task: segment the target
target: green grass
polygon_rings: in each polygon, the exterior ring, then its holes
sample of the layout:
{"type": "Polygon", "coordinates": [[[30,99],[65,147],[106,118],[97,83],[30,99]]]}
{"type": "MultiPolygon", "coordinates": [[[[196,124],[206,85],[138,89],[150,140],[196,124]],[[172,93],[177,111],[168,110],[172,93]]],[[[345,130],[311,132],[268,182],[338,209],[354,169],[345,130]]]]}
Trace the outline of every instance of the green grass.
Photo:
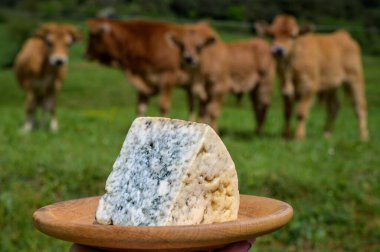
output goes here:
{"type": "MultiPolygon", "coordinates": [[[[279,135],[283,124],[281,100],[276,87],[263,135],[259,137],[254,136],[254,119],[247,96],[241,106],[237,106],[234,97],[227,97],[219,123],[223,139],[235,162],[239,176],[240,193],[272,197],[289,202],[294,208],[294,216],[291,222],[281,230],[258,239],[255,245],[255,251],[380,251],[380,154],[380,85],[380,59],[368,56],[364,58],[366,78],[371,142],[361,143],[358,139],[357,124],[350,101],[341,95],[342,108],[338,117],[332,139],[326,140],[321,136],[325,115],[323,108],[314,104],[307,127],[308,135],[306,140],[299,142],[283,140],[279,135]]],[[[33,227],[31,215],[35,210],[47,204],[59,201],[102,194],[105,181],[118,154],[127,131],[135,115],[136,93],[119,71],[84,61],[80,58],[85,45],[81,44],[72,47],[70,69],[59,98],[58,113],[60,131],[56,135],[44,130],[37,130],[28,135],[19,134],[24,116],[23,105],[24,94],[19,88],[10,70],[1,70],[0,81],[0,251],[67,251],[69,243],[45,236],[33,227]]],[[[185,94],[180,90],[176,90],[173,96],[173,105],[169,117],[186,119],[187,113],[185,94]]],[[[158,116],[157,99],[150,101],[148,115],[158,116]]],[[[238,36],[227,36],[231,39],[238,36]]]]}

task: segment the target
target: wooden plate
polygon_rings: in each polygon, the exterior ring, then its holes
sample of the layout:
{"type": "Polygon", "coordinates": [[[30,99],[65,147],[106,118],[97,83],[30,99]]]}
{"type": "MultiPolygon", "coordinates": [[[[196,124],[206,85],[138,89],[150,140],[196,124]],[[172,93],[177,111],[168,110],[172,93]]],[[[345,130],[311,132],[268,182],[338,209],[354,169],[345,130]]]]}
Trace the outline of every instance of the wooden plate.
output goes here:
{"type": "Polygon", "coordinates": [[[67,201],[53,204],[39,209],[33,214],[34,224],[37,229],[50,236],[75,243],[109,250],[126,251],[197,251],[220,247],[233,242],[249,239],[275,231],[285,225],[291,218],[293,214],[293,208],[286,203],[273,199],[247,195],[241,195],[239,214],[238,220],[234,221],[216,224],[211,224],[180,226],[150,227],[118,226],[93,224],[96,208],[98,204],[99,197],[93,197],[67,201]]]}

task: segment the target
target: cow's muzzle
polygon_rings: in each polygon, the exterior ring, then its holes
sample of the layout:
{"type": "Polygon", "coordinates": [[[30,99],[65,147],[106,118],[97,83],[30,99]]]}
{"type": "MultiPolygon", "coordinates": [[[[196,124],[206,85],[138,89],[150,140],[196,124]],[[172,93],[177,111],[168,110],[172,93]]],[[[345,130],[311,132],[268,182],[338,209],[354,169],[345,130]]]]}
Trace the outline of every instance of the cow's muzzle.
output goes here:
{"type": "Polygon", "coordinates": [[[186,55],[183,57],[183,62],[187,65],[192,65],[194,64],[194,60],[192,56],[186,55]]]}
{"type": "Polygon", "coordinates": [[[51,56],[50,55],[49,62],[52,66],[57,66],[64,65],[68,63],[68,58],[63,56],[53,56],[55,55],[51,56]]]}
{"type": "Polygon", "coordinates": [[[273,56],[278,57],[282,57],[284,56],[284,52],[285,52],[284,48],[280,46],[275,46],[277,45],[271,47],[271,52],[273,56]]]}

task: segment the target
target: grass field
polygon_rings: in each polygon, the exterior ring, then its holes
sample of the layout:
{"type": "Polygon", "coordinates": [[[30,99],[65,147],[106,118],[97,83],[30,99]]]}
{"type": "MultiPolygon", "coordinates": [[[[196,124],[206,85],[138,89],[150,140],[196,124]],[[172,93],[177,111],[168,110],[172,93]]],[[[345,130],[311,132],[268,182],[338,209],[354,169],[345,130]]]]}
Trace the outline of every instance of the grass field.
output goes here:
{"type": "MultiPolygon", "coordinates": [[[[325,113],[322,107],[314,105],[307,125],[308,133],[307,139],[299,142],[283,140],[280,136],[282,124],[281,101],[276,87],[263,135],[258,137],[253,134],[254,122],[249,100],[245,97],[241,106],[237,106],[233,96],[226,100],[220,120],[221,135],[235,162],[238,172],[240,193],[273,197],[289,202],[294,208],[294,217],[288,226],[273,234],[258,238],[254,251],[380,251],[380,72],[380,58],[365,56],[364,60],[366,80],[371,141],[367,143],[360,143],[357,132],[357,124],[350,101],[341,95],[342,107],[335,126],[335,131],[331,139],[325,140],[322,136],[325,113]]],[[[24,118],[23,103],[24,95],[17,86],[11,70],[1,70],[0,75],[0,251],[67,251],[69,243],[50,238],[37,231],[33,226],[31,218],[33,211],[44,205],[59,201],[103,194],[104,184],[135,114],[135,92],[120,72],[97,64],[83,61],[80,57],[85,47],[84,43],[72,47],[68,76],[59,98],[58,114],[61,129],[57,135],[44,130],[37,130],[26,136],[19,133],[24,118]]],[[[180,89],[174,93],[170,117],[187,119],[186,96],[180,89]]],[[[150,101],[148,116],[158,116],[157,99],[150,101]]]]}

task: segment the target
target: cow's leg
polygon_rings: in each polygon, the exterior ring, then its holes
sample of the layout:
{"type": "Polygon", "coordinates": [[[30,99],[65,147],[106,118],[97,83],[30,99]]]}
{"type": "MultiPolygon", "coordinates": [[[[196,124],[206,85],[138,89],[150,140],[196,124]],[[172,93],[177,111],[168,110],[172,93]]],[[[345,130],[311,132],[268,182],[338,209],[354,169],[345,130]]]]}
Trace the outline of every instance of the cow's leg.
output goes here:
{"type": "Polygon", "coordinates": [[[277,67],[277,72],[279,76],[281,87],[282,100],[283,104],[284,120],[284,124],[282,132],[283,137],[288,139],[292,137],[291,128],[291,119],[293,111],[293,107],[295,96],[295,90],[293,72],[288,68],[284,62],[278,62],[277,67]]]}
{"type": "Polygon", "coordinates": [[[23,127],[22,131],[25,132],[30,132],[33,128],[35,125],[35,114],[37,106],[37,98],[33,91],[29,90],[28,90],[26,94],[25,106],[26,114],[26,118],[23,127]]]}
{"type": "Polygon", "coordinates": [[[314,93],[309,90],[302,95],[298,106],[297,109],[296,115],[297,119],[297,124],[296,128],[295,137],[297,139],[302,139],[305,137],[306,133],[306,129],[305,127],[306,121],[310,107],[310,106],[312,102],[313,94],[314,93]]]}
{"type": "Polygon", "coordinates": [[[250,93],[252,103],[255,107],[256,117],[257,122],[256,133],[259,134],[262,132],[262,128],[265,120],[267,111],[270,104],[272,91],[273,74],[274,73],[270,71],[265,74],[266,75],[261,76],[260,81],[254,90],[250,93]]]}
{"type": "Polygon", "coordinates": [[[241,106],[242,104],[243,97],[244,93],[242,91],[241,93],[237,93],[235,94],[236,98],[236,102],[238,106],[241,106]]]}
{"type": "Polygon", "coordinates": [[[46,103],[47,97],[41,97],[41,101],[40,99],[38,106],[39,104],[42,108],[42,111],[40,119],[40,128],[42,129],[46,128],[47,121],[50,117],[48,111],[46,107],[46,103]]]}
{"type": "Polygon", "coordinates": [[[365,141],[369,139],[369,135],[367,127],[367,108],[365,94],[365,87],[363,79],[357,75],[354,75],[349,77],[349,84],[351,88],[354,104],[356,115],[358,119],[358,128],[360,136],[363,141],[365,141]]]}
{"type": "Polygon", "coordinates": [[[44,112],[49,114],[50,116],[50,130],[53,132],[57,132],[59,127],[58,125],[58,121],[56,117],[56,95],[54,94],[52,94],[44,98],[43,102],[43,106],[44,112]]]}
{"type": "Polygon", "coordinates": [[[191,87],[186,87],[185,89],[186,91],[188,104],[189,114],[189,118],[188,116],[189,121],[195,121],[196,119],[196,114],[194,109],[195,105],[195,97],[192,92],[191,87]]]}
{"type": "MultiPolygon", "coordinates": [[[[41,112],[39,120],[39,125],[38,123],[39,128],[44,129],[45,129],[47,122],[47,121],[50,117],[47,112],[46,107],[46,99],[48,98],[46,94],[42,95],[40,95],[38,96],[36,102],[37,100],[37,107],[41,107],[41,112]]],[[[37,123],[36,124],[37,126],[37,123]]]]}
{"type": "Polygon", "coordinates": [[[194,96],[194,101],[197,101],[198,105],[198,121],[202,123],[209,123],[209,120],[207,112],[207,105],[210,101],[209,88],[210,87],[206,86],[206,81],[196,78],[192,81],[191,88],[192,95],[194,96]]]}
{"type": "Polygon", "coordinates": [[[255,131],[257,134],[261,134],[263,125],[265,121],[266,115],[269,105],[268,103],[263,103],[263,102],[259,100],[259,105],[258,103],[259,109],[258,114],[259,116],[257,122],[257,127],[255,131]]]}
{"type": "Polygon", "coordinates": [[[266,118],[267,111],[269,107],[271,102],[271,98],[273,89],[273,85],[274,69],[273,70],[272,68],[268,70],[264,76],[262,76],[260,81],[259,88],[259,98],[263,107],[261,115],[262,115],[261,121],[261,125],[263,125],[266,118]]]}
{"type": "Polygon", "coordinates": [[[199,118],[198,121],[202,123],[209,123],[207,112],[207,106],[209,102],[209,101],[201,99],[198,99],[199,103],[199,110],[198,114],[199,118]]]}
{"type": "Polygon", "coordinates": [[[284,117],[284,126],[282,134],[284,138],[290,138],[291,136],[291,119],[293,108],[293,97],[290,96],[285,94],[284,96],[283,94],[283,99],[284,117]]]}
{"type": "Polygon", "coordinates": [[[140,92],[146,95],[147,96],[151,95],[154,93],[154,89],[150,86],[139,76],[131,73],[130,71],[126,70],[125,69],[125,73],[129,81],[133,87],[134,87],[140,92]]]}
{"type": "Polygon", "coordinates": [[[338,90],[334,89],[323,94],[324,98],[326,102],[327,110],[327,114],[325,126],[324,131],[324,136],[327,138],[331,137],[331,134],[333,126],[335,120],[340,106],[339,101],[337,95],[337,91],[338,90]]]}
{"type": "Polygon", "coordinates": [[[137,117],[140,117],[145,115],[147,108],[148,101],[150,97],[141,92],[138,92],[137,105],[137,112],[136,110],[137,117]]]}
{"type": "Polygon", "coordinates": [[[131,85],[135,87],[138,93],[137,102],[136,116],[139,117],[144,116],[146,112],[147,108],[148,101],[150,96],[154,94],[155,90],[144,81],[140,76],[136,75],[131,72],[125,69],[125,73],[131,85]]]}
{"type": "Polygon", "coordinates": [[[256,120],[256,128],[255,132],[258,134],[262,133],[261,132],[262,125],[263,121],[263,116],[262,114],[264,111],[265,110],[263,104],[261,104],[259,96],[259,89],[258,84],[250,93],[250,97],[252,108],[253,108],[256,120]]]}
{"type": "Polygon", "coordinates": [[[218,131],[217,121],[218,119],[220,114],[221,108],[224,98],[224,94],[220,93],[218,93],[213,96],[210,101],[207,105],[206,112],[208,116],[209,120],[209,124],[217,133],[218,131]]]}
{"type": "Polygon", "coordinates": [[[203,80],[197,79],[193,80],[191,90],[193,94],[198,102],[199,106],[198,107],[199,112],[198,113],[198,121],[202,123],[210,124],[210,116],[207,109],[208,105],[211,101],[211,97],[210,86],[203,80]]]}
{"type": "Polygon", "coordinates": [[[163,117],[167,117],[171,102],[171,99],[172,85],[163,85],[160,89],[159,100],[159,104],[160,112],[163,117]]]}

